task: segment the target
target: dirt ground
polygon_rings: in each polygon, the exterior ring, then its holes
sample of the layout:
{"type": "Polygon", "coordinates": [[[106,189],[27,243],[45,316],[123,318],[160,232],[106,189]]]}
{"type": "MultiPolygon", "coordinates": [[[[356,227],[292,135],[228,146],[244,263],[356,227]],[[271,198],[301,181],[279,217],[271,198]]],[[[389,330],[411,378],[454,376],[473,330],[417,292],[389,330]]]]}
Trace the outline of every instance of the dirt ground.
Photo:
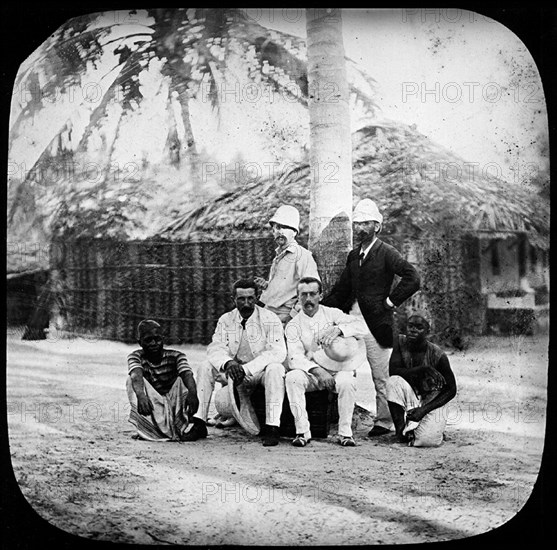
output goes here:
{"type": "MultiPolygon", "coordinates": [[[[447,441],[438,449],[419,449],[398,444],[391,435],[372,440],[365,438],[371,422],[366,410],[358,407],[354,422],[357,447],[348,449],[337,445],[334,426],[328,439],[312,441],[308,448],[294,448],[283,438],[278,447],[267,448],[237,427],[225,429],[209,428],[209,438],[191,443],[152,443],[133,439],[125,388],[125,355],[136,346],[104,341],[69,340],[21,341],[17,333],[7,338],[7,401],[10,451],[14,473],[23,495],[41,517],[64,531],[90,539],[138,544],[241,545],[297,545],[392,544],[452,540],[486,532],[509,521],[528,500],[540,466],[545,434],[548,362],[548,334],[526,337],[482,337],[467,350],[448,355],[460,388],[448,414],[447,441]]],[[[206,358],[202,346],[174,346],[186,352],[192,366],[206,358]]]]}

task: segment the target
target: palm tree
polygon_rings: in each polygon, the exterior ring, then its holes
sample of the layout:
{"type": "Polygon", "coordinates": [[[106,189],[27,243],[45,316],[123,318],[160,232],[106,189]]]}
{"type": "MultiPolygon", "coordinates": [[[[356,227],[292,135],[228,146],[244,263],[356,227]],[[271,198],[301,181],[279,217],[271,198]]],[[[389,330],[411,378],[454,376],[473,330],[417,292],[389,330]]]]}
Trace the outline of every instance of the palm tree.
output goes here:
{"type": "MultiPolygon", "coordinates": [[[[46,110],[56,108],[77,88],[83,89],[91,73],[109,59],[114,64],[102,74],[96,73],[101,94],[81,112],[86,122],[62,118],[51,123],[41,137],[45,136],[24,173],[10,182],[8,223],[13,225],[17,218],[36,217],[38,205],[52,204],[44,223],[48,225],[54,207],[60,206],[56,216],[67,230],[70,216],[79,224],[83,219],[83,204],[77,213],[71,214],[71,205],[87,196],[95,198],[90,218],[93,223],[95,211],[107,213],[107,219],[120,219],[123,225],[132,210],[141,212],[142,200],[135,181],[118,181],[118,192],[114,194],[114,182],[117,177],[113,154],[123,126],[134,117],[145,116],[146,100],[142,92],[142,79],[149,70],[158,70],[158,95],[165,98],[168,134],[165,141],[166,163],[184,173],[182,180],[190,182],[191,196],[198,198],[204,192],[199,175],[199,154],[189,112],[192,99],[204,93],[218,116],[222,101],[219,83],[227,72],[230,53],[241,56],[252,78],[293,97],[293,101],[305,106],[307,102],[307,76],[304,56],[306,47],[303,39],[267,29],[248,19],[242,11],[229,9],[157,9],[112,16],[102,13],[70,20],[48,39],[29,63],[23,65],[15,84],[16,89],[28,91],[14,110],[10,132],[10,152],[15,153],[18,138],[25,135],[46,110]],[[43,175],[54,165],[68,164],[80,158],[97,163],[100,168],[95,184],[77,189],[72,174],[57,180],[54,187],[45,185],[43,175]]],[[[354,84],[350,90],[370,113],[376,108],[370,95],[354,84]]],[[[372,87],[375,82],[360,71],[358,75],[372,87]]]]}
{"type": "Polygon", "coordinates": [[[351,247],[352,175],[349,93],[347,81],[340,9],[307,9],[307,41],[310,129],[310,153],[309,157],[311,178],[310,204],[309,247],[315,256],[326,289],[335,282],[345,262],[346,256],[351,247]]]}

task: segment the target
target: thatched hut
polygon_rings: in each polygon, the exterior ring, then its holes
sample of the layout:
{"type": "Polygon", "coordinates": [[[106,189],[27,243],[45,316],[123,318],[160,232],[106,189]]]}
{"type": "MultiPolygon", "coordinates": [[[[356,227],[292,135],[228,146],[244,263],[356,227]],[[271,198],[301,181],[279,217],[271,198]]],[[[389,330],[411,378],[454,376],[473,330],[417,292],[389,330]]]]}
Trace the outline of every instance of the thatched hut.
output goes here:
{"type": "MultiPolygon", "coordinates": [[[[532,190],[509,184],[499,178],[473,169],[472,164],[431,141],[412,126],[388,122],[378,125],[364,127],[353,135],[353,183],[354,203],[364,197],[373,197],[386,217],[385,232],[389,234],[402,234],[410,238],[451,236],[469,232],[514,232],[527,234],[533,246],[544,249],[548,248],[549,205],[534,196],[532,190]]],[[[302,163],[275,179],[256,180],[203,205],[171,223],[160,235],[171,239],[219,240],[224,230],[228,236],[261,235],[262,227],[266,227],[271,211],[282,203],[288,202],[299,208],[302,215],[300,237],[306,240],[309,215],[309,183],[310,169],[308,163],[302,163]]]]}
{"type": "MultiPolygon", "coordinates": [[[[434,338],[459,346],[467,334],[480,334],[508,323],[517,331],[529,330],[532,316],[547,303],[548,283],[549,205],[534,192],[477,171],[466,171],[470,164],[427,139],[413,127],[389,122],[363,128],[353,135],[354,201],[371,196],[378,203],[386,218],[383,238],[395,245],[417,266],[422,276],[422,290],[396,312],[401,323],[411,306],[429,307],[434,319],[434,338]]],[[[219,315],[231,308],[230,291],[232,282],[239,277],[266,275],[274,253],[267,220],[281,203],[295,204],[302,214],[300,241],[307,244],[309,213],[309,164],[302,163],[275,179],[257,180],[213,200],[173,221],[160,233],[146,240],[73,238],[55,239],[49,253],[51,292],[38,302],[37,311],[49,314],[51,326],[71,333],[134,342],[137,322],[145,317],[158,318],[167,334],[169,343],[208,343],[219,315]]],[[[47,251],[40,251],[38,260],[44,260],[47,251]]]]}
{"type": "MultiPolygon", "coordinates": [[[[534,190],[508,183],[429,140],[412,126],[388,122],[362,128],[353,135],[353,184],[354,202],[368,196],[377,202],[385,217],[384,238],[402,248],[426,273],[423,291],[415,300],[425,300],[430,308],[437,311],[438,329],[444,333],[455,331],[460,334],[465,327],[476,333],[482,333],[498,322],[495,312],[506,310],[503,314],[529,312],[546,307],[548,287],[549,205],[534,190]]],[[[255,181],[205,204],[170,224],[159,236],[173,240],[204,241],[265,236],[269,217],[280,204],[293,204],[300,210],[302,220],[300,240],[307,243],[309,214],[310,168],[306,162],[274,179],[255,181]]]]}

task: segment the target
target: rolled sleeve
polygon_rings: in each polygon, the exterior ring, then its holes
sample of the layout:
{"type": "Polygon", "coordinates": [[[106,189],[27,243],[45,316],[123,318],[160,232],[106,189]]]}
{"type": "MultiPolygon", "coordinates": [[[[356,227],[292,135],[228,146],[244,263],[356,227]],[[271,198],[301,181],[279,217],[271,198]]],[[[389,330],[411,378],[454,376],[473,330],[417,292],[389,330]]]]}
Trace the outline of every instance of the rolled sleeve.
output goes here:
{"type": "Polygon", "coordinates": [[[141,362],[140,356],[138,351],[133,351],[135,352],[130,353],[127,358],[128,368],[128,374],[132,374],[131,373],[134,369],[139,368],[143,371],[143,368],[141,362]]]}
{"type": "Polygon", "coordinates": [[[185,372],[192,372],[192,370],[187,359],[186,355],[183,353],[178,353],[176,357],[176,362],[177,370],[178,374],[181,374],[185,372]]]}

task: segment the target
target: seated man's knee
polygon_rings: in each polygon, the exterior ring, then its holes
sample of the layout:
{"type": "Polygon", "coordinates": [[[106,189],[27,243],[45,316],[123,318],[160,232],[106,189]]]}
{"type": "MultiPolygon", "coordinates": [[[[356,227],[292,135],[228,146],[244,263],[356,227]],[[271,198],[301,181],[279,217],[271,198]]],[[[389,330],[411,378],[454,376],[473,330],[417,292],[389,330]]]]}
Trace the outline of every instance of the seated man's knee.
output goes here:
{"type": "Polygon", "coordinates": [[[286,371],[284,365],[280,363],[271,363],[266,367],[265,372],[265,376],[276,376],[284,378],[286,373],[286,371]]]}
{"type": "Polygon", "coordinates": [[[338,372],[335,377],[335,387],[337,391],[347,389],[356,389],[356,379],[352,372],[338,372]]]}
{"type": "Polygon", "coordinates": [[[305,372],[299,369],[295,369],[287,372],[285,378],[285,382],[287,386],[296,385],[305,385],[307,378],[307,376],[305,372]]]}
{"type": "Polygon", "coordinates": [[[386,386],[387,391],[400,388],[401,386],[408,385],[407,381],[402,377],[398,375],[394,375],[389,377],[387,381],[386,386]]]}
{"type": "Polygon", "coordinates": [[[385,389],[385,396],[387,401],[396,403],[402,405],[407,401],[411,387],[403,377],[396,375],[389,377],[385,389]]]}

